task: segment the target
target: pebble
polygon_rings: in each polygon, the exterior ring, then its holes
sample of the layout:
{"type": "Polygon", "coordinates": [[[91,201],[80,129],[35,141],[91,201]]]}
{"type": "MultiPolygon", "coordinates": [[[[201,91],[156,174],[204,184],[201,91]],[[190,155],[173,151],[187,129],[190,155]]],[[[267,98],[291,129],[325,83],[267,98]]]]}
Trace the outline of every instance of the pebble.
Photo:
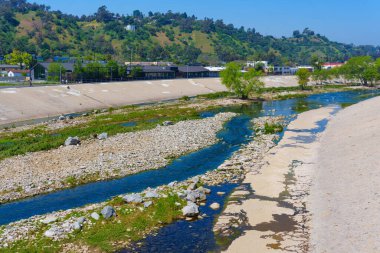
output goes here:
{"type": "Polygon", "coordinates": [[[210,208],[214,210],[216,210],[220,209],[220,204],[218,203],[214,203],[210,205],[210,208]]]}
{"type": "Polygon", "coordinates": [[[44,219],[40,221],[45,224],[49,224],[57,221],[58,219],[57,217],[53,216],[48,216],[44,219]]]}
{"type": "Polygon", "coordinates": [[[99,220],[100,218],[99,214],[95,212],[94,211],[91,215],[91,219],[92,218],[95,220],[99,220]]]}

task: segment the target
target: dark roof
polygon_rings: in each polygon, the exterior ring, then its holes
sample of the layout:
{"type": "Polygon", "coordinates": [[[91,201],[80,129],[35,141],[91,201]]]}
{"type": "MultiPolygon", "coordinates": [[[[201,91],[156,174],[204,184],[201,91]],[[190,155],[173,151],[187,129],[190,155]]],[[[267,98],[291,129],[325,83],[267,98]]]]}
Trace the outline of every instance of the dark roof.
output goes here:
{"type": "Polygon", "coordinates": [[[144,73],[171,73],[175,72],[169,67],[165,66],[132,66],[132,68],[135,67],[141,67],[144,73]]]}
{"type": "Polygon", "coordinates": [[[4,64],[0,64],[0,68],[9,68],[18,69],[21,67],[18,65],[12,65],[4,64]]]}
{"type": "Polygon", "coordinates": [[[209,72],[209,70],[201,66],[179,66],[178,68],[179,72],[188,73],[207,72],[209,72]]]}
{"type": "MultiPolygon", "coordinates": [[[[61,64],[66,71],[70,71],[73,72],[74,70],[74,63],[58,63],[56,64],[61,64]]],[[[51,64],[56,62],[43,62],[41,63],[38,64],[42,66],[46,69],[48,69],[51,64]]]]}

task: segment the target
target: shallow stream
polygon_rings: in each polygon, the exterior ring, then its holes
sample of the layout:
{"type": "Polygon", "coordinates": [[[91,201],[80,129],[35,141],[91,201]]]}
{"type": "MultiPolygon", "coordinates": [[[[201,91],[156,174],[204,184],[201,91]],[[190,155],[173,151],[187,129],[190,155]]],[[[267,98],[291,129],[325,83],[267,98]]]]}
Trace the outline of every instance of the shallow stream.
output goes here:
{"type": "MultiPolygon", "coordinates": [[[[354,104],[374,96],[380,95],[380,91],[375,91],[355,91],[319,94],[307,97],[277,101],[256,102],[249,105],[223,107],[217,110],[203,113],[201,117],[210,117],[219,112],[232,111],[240,114],[227,123],[224,129],[218,133],[219,141],[215,144],[193,153],[180,157],[167,166],[157,170],[148,171],[118,179],[92,183],[80,186],[5,204],[0,205],[0,225],[42,214],[79,207],[87,204],[101,202],[120,194],[141,191],[148,187],[154,187],[176,181],[181,181],[194,176],[203,174],[208,171],[215,169],[233,154],[242,145],[248,142],[253,134],[250,125],[250,119],[257,117],[282,115],[288,117],[309,110],[327,106],[334,105],[339,108],[354,104]]],[[[208,214],[207,218],[190,223],[181,220],[161,229],[156,236],[150,236],[140,244],[135,245],[133,252],[205,252],[215,249],[216,245],[212,230],[212,225],[216,216],[220,213],[205,207],[201,207],[202,213],[208,214]]],[[[209,198],[209,202],[216,201],[223,204],[225,198],[215,194],[216,191],[222,191],[228,194],[233,190],[233,185],[225,184],[213,189],[213,193],[209,198]]]]}

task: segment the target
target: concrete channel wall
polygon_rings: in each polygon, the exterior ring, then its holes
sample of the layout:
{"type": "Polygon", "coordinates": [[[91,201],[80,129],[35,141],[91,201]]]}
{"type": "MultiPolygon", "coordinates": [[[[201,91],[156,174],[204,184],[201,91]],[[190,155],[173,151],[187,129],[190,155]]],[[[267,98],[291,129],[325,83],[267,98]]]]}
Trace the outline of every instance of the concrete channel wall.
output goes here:
{"type": "MultiPolygon", "coordinates": [[[[185,96],[195,96],[201,94],[206,94],[216,92],[225,91],[226,89],[221,83],[219,78],[204,78],[202,79],[181,79],[150,81],[116,82],[110,83],[85,84],[31,87],[15,88],[8,88],[0,89],[0,125],[12,124],[18,122],[42,118],[47,118],[59,115],[86,111],[97,109],[161,101],[179,98],[185,96]]],[[[290,86],[297,83],[292,75],[288,77],[266,77],[263,79],[267,86],[290,86]]]]}

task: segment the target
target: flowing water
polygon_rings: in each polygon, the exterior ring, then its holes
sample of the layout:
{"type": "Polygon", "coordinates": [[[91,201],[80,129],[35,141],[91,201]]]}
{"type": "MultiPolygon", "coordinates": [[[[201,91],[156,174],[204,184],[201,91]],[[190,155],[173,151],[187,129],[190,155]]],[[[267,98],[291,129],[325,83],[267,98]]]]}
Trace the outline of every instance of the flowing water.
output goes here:
{"type": "MultiPolygon", "coordinates": [[[[120,194],[140,191],[148,187],[154,187],[176,181],[181,181],[193,176],[202,174],[207,171],[215,169],[227,159],[242,145],[248,142],[252,133],[249,122],[253,118],[263,116],[274,116],[279,115],[288,116],[324,106],[333,105],[344,107],[380,94],[380,91],[351,91],[347,92],[330,93],[313,95],[308,97],[278,101],[259,102],[248,105],[223,107],[217,110],[203,113],[201,117],[210,117],[219,112],[230,111],[240,113],[240,115],[232,119],[218,135],[219,141],[215,144],[193,153],[180,157],[167,166],[157,170],[148,171],[114,180],[92,183],[80,186],[5,204],[0,205],[0,225],[46,213],[79,207],[87,204],[101,202],[120,194]]],[[[209,215],[206,219],[195,222],[190,228],[186,230],[190,240],[199,243],[192,248],[186,249],[187,241],[179,238],[184,235],[175,231],[183,231],[190,224],[180,221],[162,229],[157,236],[147,239],[144,243],[155,248],[160,245],[163,253],[165,248],[175,250],[172,243],[167,245],[163,243],[169,235],[176,237],[175,243],[176,249],[182,252],[200,252],[212,249],[215,245],[211,228],[214,217],[219,212],[203,210],[209,215]],[[206,227],[202,231],[202,239],[198,238],[195,234],[201,235],[194,228],[206,227]]],[[[222,191],[228,192],[233,189],[229,185],[224,185],[222,191]]],[[[218,199],[213,194],[210,199],[218,199]]]]}

